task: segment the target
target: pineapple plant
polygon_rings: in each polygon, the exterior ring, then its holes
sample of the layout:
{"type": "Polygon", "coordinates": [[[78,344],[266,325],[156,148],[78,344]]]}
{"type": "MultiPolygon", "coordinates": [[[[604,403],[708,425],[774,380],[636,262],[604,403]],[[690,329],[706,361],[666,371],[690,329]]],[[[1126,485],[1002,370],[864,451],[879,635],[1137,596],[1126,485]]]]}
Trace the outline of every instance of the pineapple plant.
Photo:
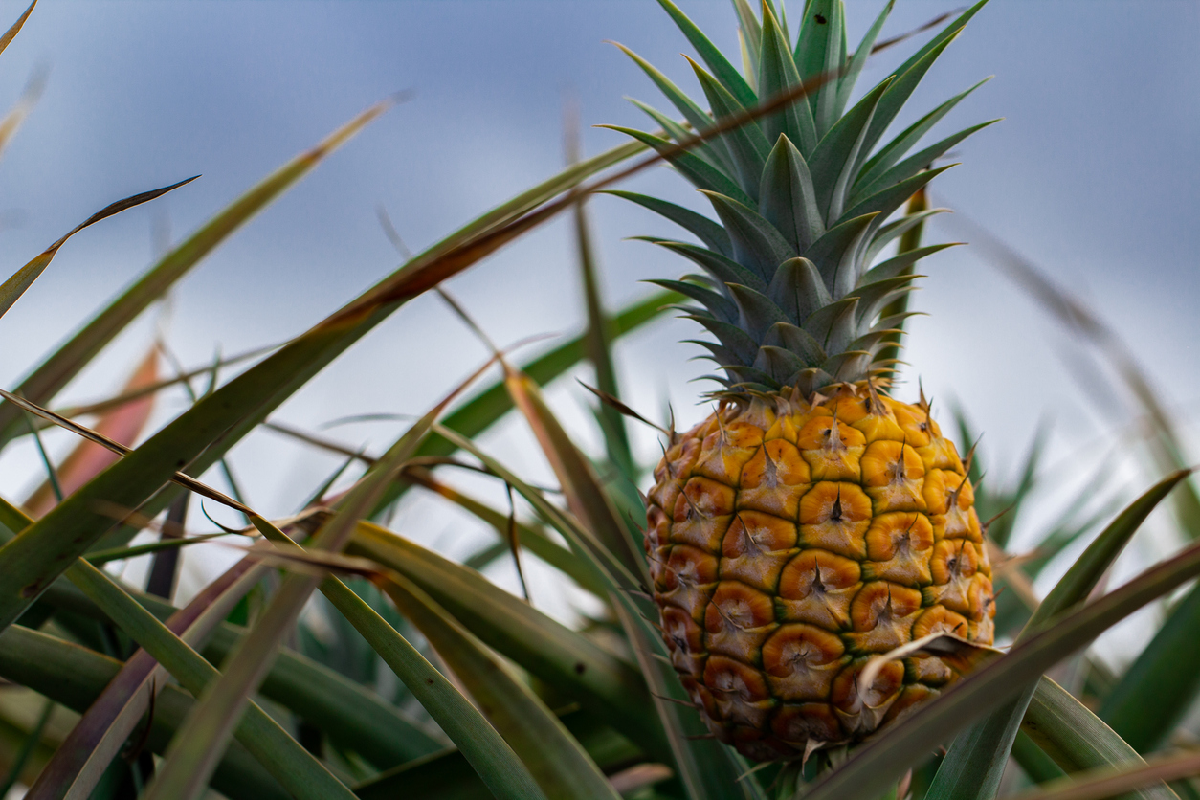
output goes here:
{"type": "MultiPolygon", "coordinates": [[[[1077,505],[1027,559],[987,560],[1011,540],[1012,514],[985,540],[977,511],[1019,506],[1037,479],[1033,456],[1016,488],[971,483],[980,459],[961,458],[932,419],[929,403],[893,400],[894,349],[916,260],[941,248],[917,246],[924,210],[908,199],[939,171],[930,164],[979,125],[908,157],[917,140],[962,98],[952,98],[882,146],[882,135],[927,68],[979,7],[971,8],[853,106],[853,85],[886,20],[887,8],[852,55],[845,48],[841,2],[809,0],[794,44],[780,3],[753,12],[738,0],[747,72],[742,78],[669,0],[661,0],[709,67],[698,71],[712,117],[642,61],[695,131],[646,106],[671,140],[649,133],[574,165],[449,234],[345,305],[219,386],[214,365],[147,386],[156,350],[127,390],[89,406],[58,406],[65,384],[209,251],[389,105],[376,105],[264,180],[174,248],[11,391],[0,391],[0,448],[59,426],[104,458],[42,454],[49,494],[23,508],[0,495],[0,794],[41,798],[295,800],[480,797],[508,800],[995,800],[1010,757],[1037,786],[1020,800],[1123,794],[1158,800],[1197,797],[1195,748],[1143,758],[1188,734],[1184,714],[1200,687],[1183,664],[1194,649],[1197,589],[1190,590],[1130,669],[1115,674],[1085,649],[1100,632],[1200,576],[1200,544],[1194,544],[1115,589],[1090,597],[1147,514],[1179,486],[1181,530],[1196,530],[1196,493],[1178,469],[1137,499],[1099,533],[1042,601],[1032,588],[1050,560],[1095,530],[1116,504],[1080,523],[1077,505]],[[374,456],[266,419],[282,402],[387,316],[558,213],[573,209],[583,272],[590,273],[583,198],[616,180],[596,175],[655,147],[709,195],[720,222],[657,199],[623,193],[691,230],[704,246],[654,239],[705,269],[610,315],[588,279],[586,331],[529,361],[500,353],[374,456]],[[714,414],[683,436],[672,434],[650,492],[646,538],[626,511],[646,511],[620,481],[604,480],[544,402],[537,387],[590,360],[618,411],[610,341],[657,318],[682,298],[717,340],[706,345],[723,371],[714,414]],[[339,456],[340,469],[276,521],[201,479],[261,423],[339,456]],[[193,598],[169,598],[177,548],[206,546],[185,528],[187,491],[241,514],[253,526],[225,530],[264,538],[193,598]],[[460,564],[401,534],[430,521],[389,510],[417,485],[479,518],[500,534],[460,564]],[[597,600],[595,624],[570,626],[546,613],[538,588],[522,600],[477,571],[526,550],[597,600]],[[530,484],[473,441],[515,409],[525,417],[554,469],[558,488],[530,484]],[[142,444],[121,435],[145,424],[151,396],[203,373],[213,383],[142,444]],[[442,479],[460,467],[505,483],[511,506],[497,509],[442,479]],[[317,590],[332,623],[315,642],[302,609],[317,590]],[[146,590],[107,566],[155,557],[146,590]],[[1078,653],[1080,679],[1066,689],[1043,676],[1054,665],[1078,653]],[[456,399],[492,363],[503,362],[504,378],[456,399]],[[1005,655],[985,647],[993,638],[1015,642],[1005,655]],[[371,677],[384,666],[397,678],[390,686],[371,677]],[[160,540],[135,545],[130,538],[149,529],[160,540]]],[[[0,317],[50,265],[65,236],[0,284],[0,317]]],[[[638,470],[618,420],[605,432],[609,464],[631,476],[638,470]]],[[[68,234],[163,193],[160,189],[114,203],[68,234]]],[[[34,11],[32,4],[0,40],[1,52],[34,11]]]]}
{"type": "MultiPolygon", "coordinates": [[[[843,4],[838,0],[808,0],[794,44],[781,6],[765,0],[758,18],[739,2],[745,73],[739,73],[670,0],[660,0],[707,64],[690,62],[712,111],[707,113],[646,61],[630,53],[699,134],[743,116],[755,106],[791,91],[800,98],[684,150],[651,133],[620,128],[663,153],[713,207],[716,220],[662,200],[618,191],[687,229],[702,245],[655,237],[649,240],[692,260],[701,270],[680,280],[653,280],[695,302],[683,310],[713,337],[700,343],[720,370],[716,409],[688,432],[674,436],[654,472],[644,541],[663,633],[675,669],[714,734],[754,760],[774,760],[864,739],[915,704],[936,696],[956,673],[936,655],[914,655],[887,663],[868,686],[858,679],[869,660],[938,633],[983,646],[992,645],[994,606],[988,552],[964,461],[933,419],[928,400],[909,403],[890,397],[896,360],[886,357],[907,313],[895,303],[913,288],[915,261],[942,248],[918,248],[879,260],[887,245],[922,222],[928,210],[892,216],[944,168],[931,163],[983,125],[974,125],[910,156],[909,151],[966,93],[945,102],[884,144],[883,135],[921,78],[966,21],[966,14],[851,106],[849,97],[892,4],[886,6],[852,57],[846,53],[843,4]]],[[[639,104],[678,142],[690,142],[692,132],[650,107],[639,104]]]]}

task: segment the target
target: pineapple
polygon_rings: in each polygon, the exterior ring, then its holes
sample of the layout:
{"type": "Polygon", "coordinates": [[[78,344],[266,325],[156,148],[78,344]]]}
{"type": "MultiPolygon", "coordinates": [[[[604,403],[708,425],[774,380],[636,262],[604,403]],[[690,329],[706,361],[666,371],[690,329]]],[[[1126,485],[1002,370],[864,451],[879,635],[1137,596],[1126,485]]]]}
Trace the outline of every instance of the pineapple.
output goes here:
{"type": "MultiPolygon", "coordinates": [[[[941,248],[924,247],[879,261],[886,246],[934,211],[891,216],[943,168],[930,163],[983,125],[974,126],[909,156],[907,151],[971,89],[945,102],[881,147],[881,137],[932,62],[980,6],[966,12],[847,111],[849,95],[892,5],[886,7],[853,55],[847,53],[841,0],[808,0],[794,47],[780,6],[764,1],[760,17],[738,0],[745,74],[740,74],[670,0],[660,0],[708,66],[691,63],[712,111],[711,116],[647,62],[627,50],[694,128],[701,131],[807,80],[818,88],[797,101],[681,153],[668,140],[639,130],[616,128],[658,149],[710,202],[720,222],[662,200],[626,192],[617,193],[663,215],[695,235],[703,245],[655,238],[651,241],[689,258],[702,272],[659,282],[696,302],[684,311],[716,339],[701,342],[721,369],[717,409],[693,429],[674,438],[654,472],[645,544],[665,641],[684,686],[716,736],[759,762],[807,755],[818,748],[861,741],[914,705],[936,695],[958,673],[948,661],[924,653],[888,660],[867,686],[859,676],[870,659],[937,632],[979,645],[992,644],[994,607],[987,548],[963,460],[932,419],[928,402],[905,403],[888,396],[894,361],[883,357],[906,313],[880,313],[912,288],[914,261],[941,248]]],[[[670,116],[638,103],[671,138],[683,141],[691,132],[670,116]]]]}

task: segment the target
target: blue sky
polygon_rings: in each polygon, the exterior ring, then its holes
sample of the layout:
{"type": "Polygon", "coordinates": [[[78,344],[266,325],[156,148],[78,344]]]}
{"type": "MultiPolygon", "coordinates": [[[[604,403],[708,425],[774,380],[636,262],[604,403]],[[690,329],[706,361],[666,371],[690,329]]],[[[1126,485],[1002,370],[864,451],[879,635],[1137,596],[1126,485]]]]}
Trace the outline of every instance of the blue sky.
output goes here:
{"type": "MultiPolygon", "coordinates": [[[[78,236],[1,324],[0,382],[9,387],[51,346],[152,261],[152,229],[166,221],[176,242],[268,172],[367,106],[399,88],[415,92],[202,263],[179,287],[168,315],[156,312],[134,328],[63,399],[95,398],[119,384],[158,325],[188,364],[295,335],[395,267],[399,261],[375,219],[382,203],[410,246],[417,249],[561,168],[563,102],[574,97],[584,123],[645,124],[623,95],[660,103],[646,77],[604,39],[620,40],[690,87],[682,38],[652,0],[497,1],[42,0],[26,28],[0,60],[0,108],[14,101],[39,65],[51,70],[43,98],[0,162],[0,242],[10,272],[99,207],[123,196],[203,172],[203,179],[150,206],[130,211],[78,236]]],[[[992,0],[927,77],[909,111],[913,115],[990,74],[996,77],[955,111],[946,126],[1005,117],[955,150],[960,165],[935,182],[935,199],[987,228],[1092,303],[1129,341],[1171,405],[1195,415],[1200,390],[1194,309],[1200,306],[1196,177],[1200,171],[1200,62],[1194,54],[1200,7],[1186,0],[1143,2],[992,0]]],[[[915,322],[908,357],[930,393],[969,408],[999,481],[1026,447],[1040,415],[1054,415],[1053,456],[1099,460],[1118,423],[1105,411],[1121,393],[1102,379],[1085,393],[1071,373],[1081,349],[975,250],[967,246],[930,259],[917,305],[932,315],[915,322]]],[[[406,307],[282,409],[278,418],[307,427],[353,412],[419,413],[485,356],[484,351],[433,297],[406,307]]],[[[567,227],[557,223],[458,277],[449,285],[498,342],[575,329],[581,308],[567,227]]],[[[622,346],[622,375],[634,405],[653,410],[669,395],[683,420],[697,420],[694,349],[672,343],[693,334],[686,324],[672,321],[622,346]]],[[[616,305],[647,291],[638,279],[679,275],[685,265],[624,236],[666,231],[666,224],[609,197],[591,203],[609,300],[616,305]]],[[[334,465],[263,433],[247,441],[234,456],[255,504],[282,515],[334,465]]],[[[680,4],[727,52],[736,42],[733,12],[724,0],[685,0],[680,4]]],[[[957,4],[930,0],[902,0],[884,35],[910,30],[957,4]]],[[[668,169],[654,169],[630,186],[693,204],[693,194],[668,169]]],[[[0,480],[11,497],[33,484],[28,451],[0,460],[0,480]]],[[[514,465],[538,476],[545,466],[510,425],[489,442],[511,442],[514,465]]],[[[552,394],[560,410],[590,439],[579,389],[566,385],[552,394]]],[[[347,442],[382,447],[397,423],[338,429],[347,442]]],[[[852,40],[875,18],[880,2],[849,0],[852,40]]],[[[863,87],[909,52],[903,44],[870,63],[863,87]]],[[[590,154],[622,141],[614,132],[587,128],[583,143],[590,154]]],[[[960,241],[971,233],[948,216],[933,226],[929,236],[960,241]]],[[[159,421],[180,408],[180,398],[164,398],[159,421]]],[[[0,16],[15,18],[24,6],[7,0],[0,16]]],[[[441,535],[450,523],[439,521],[425,534],[441,535]]],[[[1042,498],[1047,510],[1065,498],[1042,498]]]]}

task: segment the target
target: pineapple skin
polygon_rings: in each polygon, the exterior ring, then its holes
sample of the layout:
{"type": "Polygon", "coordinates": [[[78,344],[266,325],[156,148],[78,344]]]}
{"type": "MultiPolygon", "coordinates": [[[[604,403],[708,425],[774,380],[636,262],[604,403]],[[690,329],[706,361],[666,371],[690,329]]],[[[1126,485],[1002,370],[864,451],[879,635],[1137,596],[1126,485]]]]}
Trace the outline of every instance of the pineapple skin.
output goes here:
{"type": "Polygon", "coordinates": [[[826,746],[861,741],[914,705],[937,695],[958,673],[936,656],[909,657],[888,662],[861,697],[857,677],[869,659],[932,633],[947,633],[980,645],[992,645],[994,606],[987,547],[962,459],[928,414],[928,407],[895,401],[865,382],[831,387],[810,399],[770,395],[728,400],[692,430],[677,436],[654,471],[656,483],[649,495],[646,548],[665,643],[686,690],[716,737],[754,761],[788,760],[826,746]]]}

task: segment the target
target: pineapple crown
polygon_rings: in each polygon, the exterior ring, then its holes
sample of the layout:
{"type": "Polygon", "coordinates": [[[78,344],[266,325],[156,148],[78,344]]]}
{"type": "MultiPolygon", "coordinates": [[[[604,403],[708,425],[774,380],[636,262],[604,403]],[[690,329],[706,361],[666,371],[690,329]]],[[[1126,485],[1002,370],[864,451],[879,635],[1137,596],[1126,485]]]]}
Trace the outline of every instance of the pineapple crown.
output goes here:
{"type": "Polygon", "coordinates": [[[982,0],[957,17],[927,44],[846,110],[858,77],[895,2],[889,1],[852,55],[847,50],[842,0],[807,0],[795,44],[791,45],[783,0],[764,0],[758,17],[745,0],[732,0],[740,20],[744,75],[739,73],[672,0],[658,0],[693,46],[708,69],[689,58],[712,112],[706,112],[652,65],[621,45],[697,133],[746,115],[762,101],[799,90],[805,80],[816,87],[796,100],[682,151],[674,144],[693,138],[688,127],[647,104],[632,101],[658,124],[669,138],[634,129],[608,125],[656,149],[709,200],[720,222],[667,201],[625,191],[612,192],[663,215],[697,237],[702,245],[651,237],[640,237],[690,258],[703,272],[675,280],[652,280],[698,303],[680,307],[717,339],[700,342],[726,375],[710,376],[724,386],[718,393],[777,392],[788,386],[807,395],[831,384],[863,380],[896,362],[882,357],[899,334],[898,324],[913,314],[893,304],[913,289],[915,261],[950,245],[914,248],[872,265],[887,245],[939,210],[917,210],[887,221],[905,202],[948,166],[930,168],[933,162],[966,137],[995,121],[976,124],[908,156],[923,135],[984,80],[941,104],[880,147],[884,134],[931,65],[987,0],[982,0]]]}

